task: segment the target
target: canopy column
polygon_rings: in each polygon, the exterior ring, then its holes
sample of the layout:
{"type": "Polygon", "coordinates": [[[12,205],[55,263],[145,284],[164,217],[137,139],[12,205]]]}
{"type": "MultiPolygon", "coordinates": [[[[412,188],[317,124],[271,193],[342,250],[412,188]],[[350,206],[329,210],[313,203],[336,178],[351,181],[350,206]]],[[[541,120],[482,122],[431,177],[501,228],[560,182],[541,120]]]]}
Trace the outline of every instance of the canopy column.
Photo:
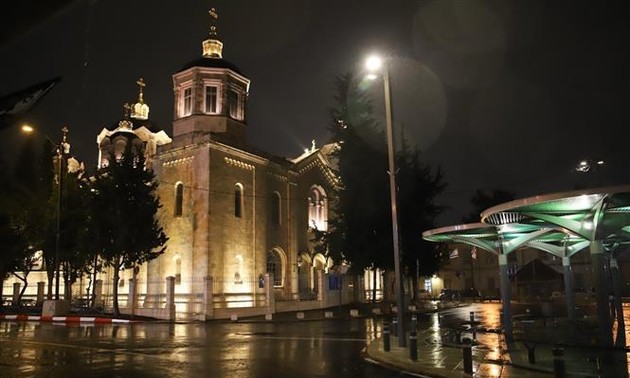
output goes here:
{"type": "Polygon", "coordinates": [[[500,282],[500,287],[502,307],[502,314],[501,321],[506,342],[512,342],[513,340],[512,324],[511,307],[510,309],[511,295],[510,284],[508,272],[508,266],[507,255],[503,254],[498,254],[500,282]]]}
{"type": "Polygon", "coordinates": [[[611,254],[610,264],[612,281],[614,300],[613,306],[615,311],[617,323],[617,332],[615,340],[615,346],[624,348],[626,344],[625,329],[625,325],[621,294],[621,279],[617,260],[615,256],[611,254]]]}
{"type": "Polygon", "coordinates": [[[572,321],[575,320],[575,304],[574,295],[573,280],[572,269],[570,263],[570,257],[564,256],[562,258],[564,278],[565,296],[566,303],[567,309],[567,315],[568,319],[572,321]]]}
{"type": "Polygon", "coordinates": [[[590,249],[596,295],[597,311],[597,317],[599,333],[599,341],[601,346],[612,346],[612,329],[610,319],[610,314],[608,302],[608,292],[606,258],[604,251],[602,240],[593,240],[590,244],[590,249]]]}

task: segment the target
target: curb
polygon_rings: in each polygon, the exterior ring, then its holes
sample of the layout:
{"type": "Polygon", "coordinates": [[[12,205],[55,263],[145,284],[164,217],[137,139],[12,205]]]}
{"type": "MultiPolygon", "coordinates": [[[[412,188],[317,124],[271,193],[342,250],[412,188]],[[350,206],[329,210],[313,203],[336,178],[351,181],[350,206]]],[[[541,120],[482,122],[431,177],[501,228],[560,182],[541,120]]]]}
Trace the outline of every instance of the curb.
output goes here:
{"type": "Polygon", "coordinates": [[[69,316],[36,316],[21,314],[19,315],[0,315],[0,320],[27,321],[52,322],[55,323],[83,323],[106,324],[125,324],[139,322],[135,320],[100,317],[91,317],[69,316]]]}
{"type": "Polygon", "coordinates": [[[422,378],[446,378],[440,375],[428,375],[425,373],[408,371],[401,367],[388,361],[387,361],[371,356],[368,351],[368,345],[360,352],[364,361],[375,365],[380,366],[391,371],[399,372],[405,375],[422,378]]]}

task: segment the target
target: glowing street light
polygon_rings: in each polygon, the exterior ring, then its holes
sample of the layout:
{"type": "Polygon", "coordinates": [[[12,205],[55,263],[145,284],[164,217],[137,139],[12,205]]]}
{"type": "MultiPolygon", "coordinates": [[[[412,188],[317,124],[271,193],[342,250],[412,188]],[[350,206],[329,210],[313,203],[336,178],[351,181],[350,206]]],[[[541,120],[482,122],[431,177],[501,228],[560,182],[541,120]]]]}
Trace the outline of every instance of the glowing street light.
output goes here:
{"type": "Polygon", "coordinates": [[[33,127],[28,124],[23,124],[21,128],[22,132],[26,134],[31,134],[36,130],[33,127]]]}
{"type": "Polygon", "coordinates": [[[601,167],[605,164],[605,160],[585,159],[579,162],[576,166],[575,169],[577,172],[584,173],[591,171],[591,169],[595,171],[597,175],[597,182],[598,186],[601,186],[601,178],[600,171],[601,167]]]}
{"type": "Polygon", "coordinates": [[[597,169],[606,163],[602,160],[593,160],[588,159],[588,160],[581,160],[575,168],[576,171],[581,172],[587,172],[592,168],[597,169]]]}
{"type": "MultiPolygon", "coordinates": [[[[69,149],[70,145],[67,142],[67,137],[68,129],[65,125],[61,130],[62,132],[62,140],[57,144],[54,143],[51,138],[44,134],[42,135],[51,142],[51,144],[56,145],[55,154],[56,152],[56,161],[57,165],[56,169],[57,179],[57,190],[56,213],[56,227],[55,250],[54,257],[55,279],[55,300],[59,300],[60,272],[59,255],[60,241],[62,188],[63,173],[64,161],[65,155],[69,153],[69,149]]],[[[23,124],[20,130],[25,134],[29,135],[36,132],[35,128],[28,124],[23,124]]]]}
{"type": "Polygon", "coordinates": [[[388,163],[390,191],[390,196],[392,220],[392,229],[394,260],[396,286],[397,322],[398,323],[397,332],[398,341],[400,347],[404,347],[406,343],[404,331],[402,280],[401,278],[398,227],[396,189],[395,172],[396,174],[394,154],[393,129],[392,98],[390,88],[390,84],[388,68],[380,57],[373,55],[366,60],[366,69],[372,74],[370,78],[375,78],[379,72],[383,78],[384,90],[384,97],[386,116],[386,131],[388,151],[388,163]]]}

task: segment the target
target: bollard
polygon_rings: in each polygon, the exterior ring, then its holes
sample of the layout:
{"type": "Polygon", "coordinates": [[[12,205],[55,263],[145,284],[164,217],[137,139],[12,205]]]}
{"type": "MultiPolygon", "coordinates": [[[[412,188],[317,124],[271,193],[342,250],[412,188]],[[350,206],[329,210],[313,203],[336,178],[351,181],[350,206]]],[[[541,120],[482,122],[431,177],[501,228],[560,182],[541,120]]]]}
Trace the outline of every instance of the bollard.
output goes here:
{"type": "Polygon", "coordinates": [[[563,356],[564,352],[562,348],[554,348],[553,351],[553,359],[554,373],[554,377],[559,378],[564,378],[565,376],[565,363],[564,358],[563,356]]]}
{"type": "Polygon", "coordinates": [[[528,360],[530,364],[535,364],[536,360],[535,359],[535,352],[536,344],[528,342],[523,342],[524,346],[527,348],[528,352],[528,360]]]}
{"type": "Polygon", "coordinates": [[[416,314],[412,314],[411,319],[411,329],[413,330],[417,330],[417,316],[416,314]]]}
{"type": "Polygon", "coordinates": [[[462,349],[463,354],[463,358],[464,372],[468,374],[473,374],[472,353],[472,349],[471,340],[468,338],[464,338],[464,345],[462,349]]]}
{"type": "Polygon", "coordinates": [[[395,335],[398,335],[397,329],[398,325],[397,317],[392,320],[391,327],[391,333],[395,335]]]}
{"type": "Polygon", "coordinates": [[[388,323],[386,322],[383,327],[383,347],[385,352],[389,352],[390,350],[390,328],[388,323]]]}
{"type": "Polygon", "coordinates": [[[418,356],[417,345],[417,333],[415,329],[415,328],[410,331],[409,341],[410,359],[413,361],[417,361],[418,356]]]}
{"type": "Polygon", "coordinates": [[[476,336],[475,317],[475,313],[474,311],[470,311],[469,315],[470,317],[470,323],[472,334],[472,339],[475,340],[476,340],[476,336]]]}

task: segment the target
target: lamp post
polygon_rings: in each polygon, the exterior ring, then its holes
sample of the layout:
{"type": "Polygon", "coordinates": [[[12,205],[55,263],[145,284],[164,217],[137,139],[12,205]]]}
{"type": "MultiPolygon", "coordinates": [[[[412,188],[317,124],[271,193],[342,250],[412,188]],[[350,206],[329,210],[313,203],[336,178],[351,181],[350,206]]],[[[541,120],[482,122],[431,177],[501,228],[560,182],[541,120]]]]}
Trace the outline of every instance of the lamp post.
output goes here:
{"type": "MultiPolygon", "coordinates": [[[[62,139],[58,144],[54,143],[51,138],[46,135],[43,136],[53,145],[56,145],[55,151],[57,184],[56,215],[56,227],[54,259],[53,263],[55,271],[55,286],[54,299],[59,301],[60,273],[59,253],[60,247],[61,213],[63,173],[65,156],[69,151],[69,145],[67,142],[67,138],[68,128],[65,126],[61,128],[62,134],[62,139]]],[[[21,128],[24,133],[31,134],[36,131],[32,126],[25,124],[21,128]]]]}
{"type": "Polygon", "coordinates": [[[400,347],[406,347],[406,342],[404,329],[402,279],[400,267],[399,241],[398,230],[397,205],[396,175],[394,151],[392,102],[390,86],[389,71],[387,65],[382,63],[382,59],[376,56],[370,56],[366,62],[366,68],[374,74],[380,71],[383,78],[384,92],[384,98],[386,117],[386,131],[388,154],[388,162],[391,212],[392,218],[392,231],[396,292],[397,318],[398,325],[397,330],[398,343],[400,347]]]}

